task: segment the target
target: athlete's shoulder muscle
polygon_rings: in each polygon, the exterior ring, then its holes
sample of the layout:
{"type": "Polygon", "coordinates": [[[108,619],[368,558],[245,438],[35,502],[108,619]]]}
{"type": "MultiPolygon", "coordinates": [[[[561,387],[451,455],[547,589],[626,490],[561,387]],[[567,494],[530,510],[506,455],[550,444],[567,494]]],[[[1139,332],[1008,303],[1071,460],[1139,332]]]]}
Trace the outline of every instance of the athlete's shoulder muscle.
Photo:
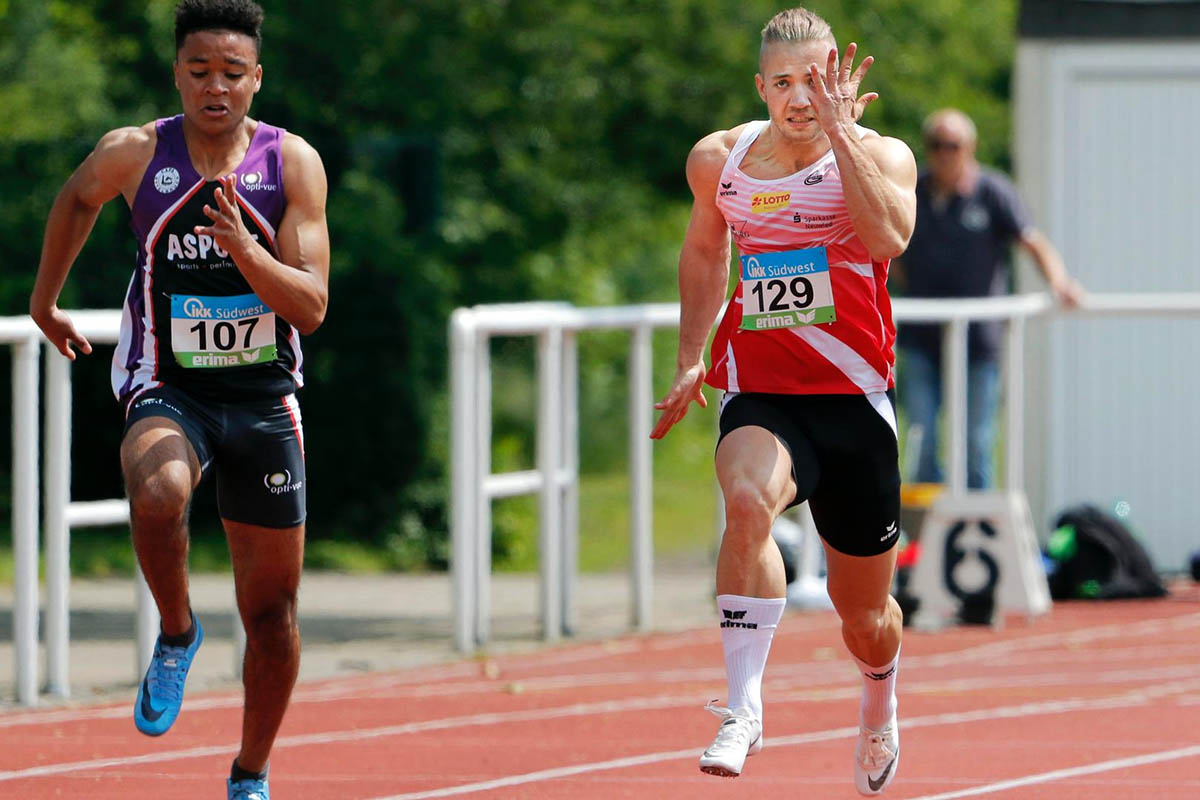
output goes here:
{"type": "Polygon", "coordinates": [[[71,180],[80,199],[90,205],[101,205],[119,194],[124,194],[131,204],[144,173],[154,156],[157,139],[154,122],[152,122],[142,126],[117,128],[108,132],[101,137],[94,149],[76,171],[71,180]]]}
{"type": "Polygon", "coordinates": [[[915,159],[911,150],[906,143],[896,138],[877,135],[863,137],[862,143],[879,168],[882,174],[895,184],[910,190],[915,189],[917,170],[915,159]]]}
{"type": "Polygon", "coordinates": [[[697,199],[715,200],[717,183],[732,150],[745,125],[741,125],[731,129],[715,131],[698,141],[689,154],[686,168],[689,185],[697,199]]]}
{"type": "Polygon", "coordinates": [[[324,209],[327,191],[327,179],[322,160],[318,152],[300,136],[289,132],[284,135],[281,145],[284,190],[289,206],[298,205],[324,209]]]}

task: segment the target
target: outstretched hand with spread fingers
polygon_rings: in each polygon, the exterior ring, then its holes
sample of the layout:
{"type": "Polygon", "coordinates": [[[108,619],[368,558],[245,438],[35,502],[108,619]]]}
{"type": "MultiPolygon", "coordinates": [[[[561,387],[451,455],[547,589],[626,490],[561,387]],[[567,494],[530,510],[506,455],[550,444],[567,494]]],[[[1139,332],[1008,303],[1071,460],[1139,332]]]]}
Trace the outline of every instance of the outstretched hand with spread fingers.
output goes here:
{"type": "Polygon", "coordinates": [[[857,44],[852,42],[846,48],[845,55],[840,64],[836,48],[830,48],[824,72],[814,63],[809,66],[813,89],[811,100],[814,115],[825,132],[832,132],[838,125],[853,125],[861,119],[867,106],[879,97],[878,93],[871,92],[858,96],[859,88],[875,59],[868,55],[852,73],[852,64],[857,51],[857,44]]]}

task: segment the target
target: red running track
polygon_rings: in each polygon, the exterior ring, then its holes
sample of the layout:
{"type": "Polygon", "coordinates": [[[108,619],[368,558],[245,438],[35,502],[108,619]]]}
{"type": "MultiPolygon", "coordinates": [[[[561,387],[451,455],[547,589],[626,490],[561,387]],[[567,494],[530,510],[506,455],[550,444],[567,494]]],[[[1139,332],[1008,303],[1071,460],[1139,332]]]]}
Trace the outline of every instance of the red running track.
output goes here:
{"type": "MultiPolygon", "coordinates": [[[[354,798],[398,800],[462,796],[492,798],[854,798],[851,776],[859,677],[843,650],[832,613],[790,613],[779,628],[766,677],[766,747],[736,780],[700,774],[696,760],[715,732],[717,720],[701,708],[707,700],[725,695],[718,629],[561,646],[538,653],[299,685],[272,757],[272,790],[275,800],[354,798]]],[[[959,628],[934,634],[906,632],[899,685],[903,759],[887,797],[941,800],[963,797],[1193,800],[1200,794],[1200,589],[1188,586],[1157,602],[1061,603],[1035,622],[1011,621],[1005,629],[959,628]]],[[[189,694],[176,727],[161,739],[147,739],[133,729],[130,700],[122,705],[10,713],[0,717],[0,798],[218,798],[239,737],[240,695],[189,694]]]]}

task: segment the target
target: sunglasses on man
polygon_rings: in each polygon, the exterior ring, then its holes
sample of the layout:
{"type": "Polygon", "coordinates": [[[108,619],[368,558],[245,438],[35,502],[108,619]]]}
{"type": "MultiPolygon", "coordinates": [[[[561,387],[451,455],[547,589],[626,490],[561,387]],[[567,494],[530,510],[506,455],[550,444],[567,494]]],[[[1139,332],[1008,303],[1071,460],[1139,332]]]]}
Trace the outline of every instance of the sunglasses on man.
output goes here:
{"type": "Polygon", "coordinates": [[[950,140],[931,139],[926,142],[927,149],[932,152],[943,151],[956,151],[962,148],[962,142],[950,140]]]}

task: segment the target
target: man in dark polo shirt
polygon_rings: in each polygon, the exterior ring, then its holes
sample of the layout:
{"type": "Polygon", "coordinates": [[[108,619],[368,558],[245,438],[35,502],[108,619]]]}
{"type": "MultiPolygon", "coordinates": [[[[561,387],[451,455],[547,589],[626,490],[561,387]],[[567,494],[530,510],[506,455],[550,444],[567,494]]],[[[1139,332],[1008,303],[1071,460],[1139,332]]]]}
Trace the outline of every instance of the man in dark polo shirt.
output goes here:
{"type": "MultiPolygon", "coordinates": [[[[1032,225],[1012,183],[1003,174],[980,165],[975,159],[976,129],[968,115],[951,108],[932,113],[922,126],[928,161],[918,178],[916,227],[907,249],[897,264],[907,297],[960,298],[1006,294],[1010,287],[1010,246],[1016,241],[1031,255],[1058,301],[1075,307],[1084,296],[1081,287],[1068,275],[1060,256],[1048,239],[1032,225]]],[[[937,417],[941,403],[941,326],[908,323],[900,326],[899,400],[910,426],[921,426],[916,481],[940,482],[944,479],[938,459],[937,417]]],[[[972,323],[968,341],[968,488],[990,488],[994,423],[999,387],[999,354],[1004,322],[972,323]]]]}

